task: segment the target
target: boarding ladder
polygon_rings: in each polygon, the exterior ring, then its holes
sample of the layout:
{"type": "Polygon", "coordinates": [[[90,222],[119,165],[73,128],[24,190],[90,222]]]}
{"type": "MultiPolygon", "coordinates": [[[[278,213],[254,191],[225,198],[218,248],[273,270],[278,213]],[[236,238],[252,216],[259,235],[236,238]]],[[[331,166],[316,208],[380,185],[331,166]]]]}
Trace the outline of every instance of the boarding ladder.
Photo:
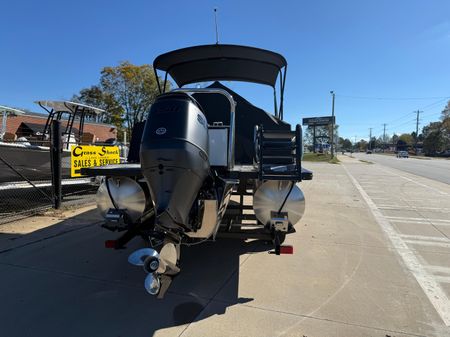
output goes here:
{"type": "Polygon", "coordinates": [[[257,164],[259,167],[259,180],[281,180],[302,181],[302,173],[301,160],[303,148],[302,147],[302,129],[300,125],[296,125],[295,131],[279,130],[266,130],[261,126],[257,127],[255,140],[257,156],[257,164]]]}

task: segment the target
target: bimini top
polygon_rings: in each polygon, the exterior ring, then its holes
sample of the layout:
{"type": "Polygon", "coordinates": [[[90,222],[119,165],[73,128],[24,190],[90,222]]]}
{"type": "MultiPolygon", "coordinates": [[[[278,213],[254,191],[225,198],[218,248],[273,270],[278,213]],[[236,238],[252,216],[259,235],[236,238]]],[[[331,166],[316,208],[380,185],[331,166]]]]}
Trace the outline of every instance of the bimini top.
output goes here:
{"type": "Polygon", "coordinates": [[[5,112],[14,115],[18,115],[25,114],[25,112],[17,109],[5,106],[0,105],[0,112],[5,112]]]}
{"type": "Polygon", "coordinates": [[[176,50],[161,55],[156,58],[153,63],[154,69],[166,71],[180,87],[186,84],[208,81],[219,80],[230,80],[251,82],[275,86],[278,75],[283,67],[287,65],[285,58],[280,54],[267,50],[246,46],[215,44],[190,47],[176,50]]]}
{"type": "Polygon", "coordinates": [[[48,111],[46,107],[51,109],[57,112],[67,112],[74,113],[78,112],[98,114],[106,112],[104,110],[90,106],[79,103],[72,102],[68,101],[60,101],[43,100],[39,101],[34,102],[39,105],[43,108],[48,111]]]}

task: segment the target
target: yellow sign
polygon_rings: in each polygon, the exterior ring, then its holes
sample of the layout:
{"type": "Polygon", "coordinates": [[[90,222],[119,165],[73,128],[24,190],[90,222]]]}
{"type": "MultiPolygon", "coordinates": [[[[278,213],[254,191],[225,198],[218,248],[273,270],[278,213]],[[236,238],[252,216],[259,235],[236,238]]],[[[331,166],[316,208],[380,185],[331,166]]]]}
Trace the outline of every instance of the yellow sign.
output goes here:
{"type": "Polygon", "coordinates": [[[120,164],[120,159],[119,148],[116,146],[103,146],[81,145],[71,145],[71,177],[81,177],[80,169],[89,167],[102,166],[113,164],[120,164]]]}

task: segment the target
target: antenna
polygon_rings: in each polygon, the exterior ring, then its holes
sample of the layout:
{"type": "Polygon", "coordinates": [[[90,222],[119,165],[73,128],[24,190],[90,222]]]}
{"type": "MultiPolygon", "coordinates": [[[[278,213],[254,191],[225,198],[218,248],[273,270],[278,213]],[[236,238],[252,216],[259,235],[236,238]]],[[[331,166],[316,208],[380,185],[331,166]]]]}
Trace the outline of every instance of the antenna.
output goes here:
{"type": "Polygon", "coordinates": [[[217,8],[214,8],[215,25],[216,37],[216,44],[219,44],[218,26],[217,21],[217,8]]]}

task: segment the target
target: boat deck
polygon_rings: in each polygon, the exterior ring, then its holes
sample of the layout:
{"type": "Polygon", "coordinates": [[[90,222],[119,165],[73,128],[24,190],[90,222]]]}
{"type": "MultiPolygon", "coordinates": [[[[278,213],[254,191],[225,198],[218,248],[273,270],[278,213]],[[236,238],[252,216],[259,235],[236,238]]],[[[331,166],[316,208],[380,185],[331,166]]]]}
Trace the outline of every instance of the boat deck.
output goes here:
{"type": "MultiPolygon", "coordinates": [[[[85,168],[81,168],[81,174],[89,176],[142,176],[141,168],[140,163],[135,163],[131,164],[121,164],[98,167],[85,168]]],[[[230,177],[238,179],[243,176],[247,178],[251,178],[258,179],[258,167],[251,165],[235,165],[233,170],[230,173],[230,177]]],[[[302,168],[302,180],[311,180],[313,175],[312,171],[302,168]]]]}

